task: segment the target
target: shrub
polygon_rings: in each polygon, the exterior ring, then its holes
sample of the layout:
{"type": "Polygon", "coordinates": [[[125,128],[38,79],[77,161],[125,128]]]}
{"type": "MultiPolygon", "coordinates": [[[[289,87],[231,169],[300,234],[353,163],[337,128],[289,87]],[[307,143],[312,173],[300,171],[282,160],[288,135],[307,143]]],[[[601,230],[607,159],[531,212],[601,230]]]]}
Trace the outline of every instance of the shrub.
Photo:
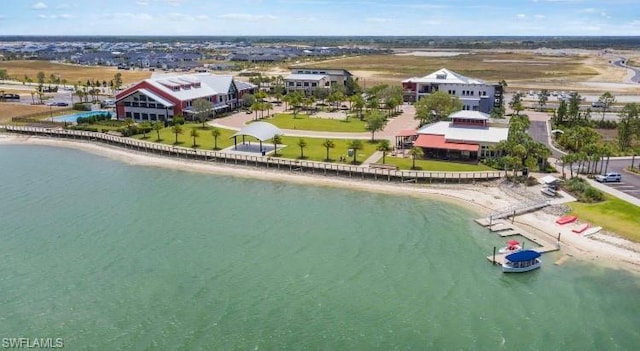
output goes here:
{"type": "Polygon", "coordinates": [[[90,111],[91,109],[91,108],[89,104],[81,103],[74,103],[72,108],[75,110],[82,111],[90,111]]]}
{"type": "Polygon", "coordinates": [[[575,177],[565,182],[564,189],[569,192],[573,195],[581,202],[592,203],[597,202],[604,201],[604,194],[599,190],[593,187],[586,182],[583,178],[579,177],[575,177]]]}
{"type": "Polygon", "coordinates": [[[585,189],[584,196],[585,197],[587,201],[585,202],[597,202],[604,201],[604,196],[603,192],[593,187],[589,186],[585,189]]]}

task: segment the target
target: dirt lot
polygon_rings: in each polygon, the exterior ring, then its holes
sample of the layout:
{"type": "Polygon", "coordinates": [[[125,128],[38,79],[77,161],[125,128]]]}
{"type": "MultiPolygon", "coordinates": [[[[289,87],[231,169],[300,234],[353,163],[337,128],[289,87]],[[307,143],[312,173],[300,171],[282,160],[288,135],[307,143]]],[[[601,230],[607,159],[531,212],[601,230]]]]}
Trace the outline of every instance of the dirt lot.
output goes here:
{"type": "MultiPolygon", "coordinates": [[[[0,102],[0,123],[9,122],[13,116],[14,117],[21,116],[36,113],[46,113],[50,111],[50,106],[38,105],[29,105],[13,103],[4,102],[0,102]]],[[[56,107],[52,107],[51,110],[55,111],[62,108],[56,107]]]]}
{"type": "Polygon", "coordinates": [[[54,63],[46,61],[25,60],[19,61],[4,61],[0,62],[0,68],[7,69],[8,75],[14,77],[18,80],[23,80],[25,75],[31,78],[34,82],[37,81],[37,76],[38,72],[44,72],[47,80],[51,74],[59,75],[61,79],[66,79],[69,84],[74,84],[79,81],[84,83],[88,80],[111,81],[116,73],[121,73],[124,84],[136,82],[150,77],[152,75],[147,71],[140,71],[118,70],[114,67],[102,67],[84,66],[54,63]]]}
{"type": "MultiPolygon", "coordinates": [[[[603,89],[618,93],[637,93],[637,86],[622,83],[628,74],[627,70],[613,66],[608,62],[619,54],[604,54],[599,51],[577,50],[561,51],[557,50],[517,51],[483,51],[475,50],[463,55],[382,55],[342,58],[304,64],[305,66],[316,67],[345,68],[360,78],[360,85],[372,86],[379,84],[389,84],[398,85],[401,80],[416,76],[420,77],[444,67],[468,76],[494,82],[504,79],[509,85],[509,90],[538,90],[542,89],[601,93],[603,89]]],[[[640,52],[625,52],[621,55],[640,60],[640,52]]]]}

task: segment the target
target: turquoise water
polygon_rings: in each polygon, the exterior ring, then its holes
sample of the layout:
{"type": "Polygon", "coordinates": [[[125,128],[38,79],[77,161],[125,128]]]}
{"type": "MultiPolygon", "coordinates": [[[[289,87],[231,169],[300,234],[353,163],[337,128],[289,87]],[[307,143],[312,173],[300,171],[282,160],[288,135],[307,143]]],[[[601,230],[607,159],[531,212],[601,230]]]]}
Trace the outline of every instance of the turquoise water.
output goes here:
{"type": "Polygon", "coordinates": [[[53,118],[54,121],[61,122],[76,122],[79,117],[91,117],[91,116],[103,114],[105,112],[109,112],[104,110],[99,110],[97,111],[91,111],[65,115],[53,118]]]}
{"type": "Polygon", "coordinates": [[[463,209],[435,201],[337,189],[198,174],[135,166],[73,150],[32,146],[0,146],[0,241],[3,247],[0,268],[0,337],[61,337],[68,349],[138,349],[384,350],[517,349],[534,350],[635,350],[640,343],[640,283],[637,275],[570,261],[559,267],[552,264],[559,256],[547,253],[544,268],[528,274],[506,275],[486,262],[486,256],[503,241],[472,222],[473,215],[463,209]]]}

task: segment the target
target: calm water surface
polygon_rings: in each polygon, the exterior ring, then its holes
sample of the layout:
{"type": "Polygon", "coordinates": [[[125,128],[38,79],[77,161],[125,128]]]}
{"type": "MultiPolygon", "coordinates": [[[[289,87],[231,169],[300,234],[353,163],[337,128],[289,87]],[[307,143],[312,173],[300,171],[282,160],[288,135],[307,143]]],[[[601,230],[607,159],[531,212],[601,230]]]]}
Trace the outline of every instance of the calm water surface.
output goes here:
{"type": "Polygon", "coordinates": [[[506,275],[486,262],[485,256],[503,240],[472,223],[472,214],[459,207],[433,201],[337,189],[198,174],[135,166],[73,150],[32,146],[0,146],[0,242],[3,250],[0,265],[0,337],[62,337],[68,349],[204,349],[279,350],[322,349],[329,350],[414,349],[636,350],[640,342],[640,279],[628,273],[570,261],[559,267],[552,264],[559,256],[547,253],[543,269],[528,274],[506,275]]]}

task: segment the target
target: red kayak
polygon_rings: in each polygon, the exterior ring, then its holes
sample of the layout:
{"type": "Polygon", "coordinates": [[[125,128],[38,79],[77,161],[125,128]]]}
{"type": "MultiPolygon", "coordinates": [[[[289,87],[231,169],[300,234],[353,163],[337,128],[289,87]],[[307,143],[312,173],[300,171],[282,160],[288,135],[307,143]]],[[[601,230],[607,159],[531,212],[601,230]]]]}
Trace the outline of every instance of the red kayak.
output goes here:
{"type": "Polygon", "coordinates": [[[583,232],[590,227],[590,224],[585,224],[577,228],[572,229],[572,232],[579,234],[583,232]]]}
{"type": "Polygon", "coordinates": [[[556,220],[556,223],[559,224],[563,225],[566,224],[571,223],[577,220],[577,216],[565,216],[556,220]]]}

